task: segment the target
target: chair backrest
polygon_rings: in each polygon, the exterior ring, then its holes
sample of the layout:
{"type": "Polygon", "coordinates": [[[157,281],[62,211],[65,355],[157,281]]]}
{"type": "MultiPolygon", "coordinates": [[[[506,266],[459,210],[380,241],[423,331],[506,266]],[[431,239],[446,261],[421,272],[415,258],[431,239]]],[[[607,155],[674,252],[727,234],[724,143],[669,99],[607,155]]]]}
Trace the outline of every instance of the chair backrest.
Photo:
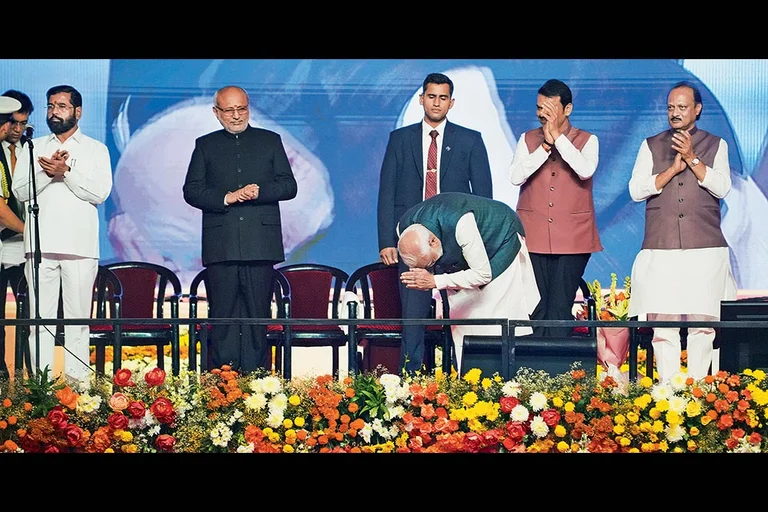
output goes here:
{"type": "Polygon", "coordinates": [[[178,318],[178,304],[181,298],[182,290],[180,281],[176,274],[167,267],[154,263],[138,261],[127,261],[104,265],[118,276],[123,287],[123,295],[121,315],[124,318],[161,318],[165,317],[164,308],[166,301],[171,303],[171,318],[178,318]]]}
{"type": "Polygon", "coordinates": [[[346,272],[338,268],[321,264],[302,263],[278,267],[277,270],[284,275],[290,286],[290,317],[315,319],[338,318],[342,292],[349,276],[346,272]],[[329,299],[331,303],[329,312],[329,299]]]}
{"type": "Polygon", "coordinates": [[[359,318],[400,318],[402,314],[399,286],[399,274],[397,265],[386,265],[380,261],[359,268],[352,273],[347,283],[346,291],[356,293],[359,285],[363,308],[363,315],[359,318]]]}
{"type": "MultiPolygon", "coordinates": [[[[290,284],[284,275],[276,269],[273,271],[272,298],[275,310],[274,318],[290,318],[290,313],[291,293],[290,284]]],[[[209,313],[210,308],[210,304],[207,300],[207,291],[206,287],[207,279],[207,269],[203,269],[193,278],[189,288],[189,317],[193,319],[198,317],[198,305],[200,300],[206,300],[209,313]]]]}

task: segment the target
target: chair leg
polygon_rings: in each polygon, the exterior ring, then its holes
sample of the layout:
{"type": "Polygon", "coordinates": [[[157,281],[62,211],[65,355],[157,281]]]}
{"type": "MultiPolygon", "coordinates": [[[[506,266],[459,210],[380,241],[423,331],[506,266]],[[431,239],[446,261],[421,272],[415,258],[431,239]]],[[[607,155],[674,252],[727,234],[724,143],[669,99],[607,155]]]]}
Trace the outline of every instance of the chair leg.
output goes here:
{"type": "Polygon", "coordinates": [[[338,378],[339,374],[339,362],[340,358],[339,353],[342,349],[342,347],[336,348],[332,346],[332,373],[335,378],[338,378]]]}
{"type": "Polygon", "coordinates": [[[156,346],[157,354],[158,368],[164,370],[164,344],[157,344],[156,346]]]}

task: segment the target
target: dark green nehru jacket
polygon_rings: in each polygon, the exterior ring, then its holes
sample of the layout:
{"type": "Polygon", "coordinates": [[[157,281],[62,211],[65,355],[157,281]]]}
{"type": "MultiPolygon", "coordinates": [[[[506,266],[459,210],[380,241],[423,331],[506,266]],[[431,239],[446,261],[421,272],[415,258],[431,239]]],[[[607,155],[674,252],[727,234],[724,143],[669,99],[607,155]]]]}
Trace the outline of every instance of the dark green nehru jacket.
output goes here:
{"type": "Polygon", "coordinates": [[[456,240],[455,232],[458,220],[466,213],[473,213],[491,265],[493,280],[509,267],[514,260],[521,246],[517,234],[524,236],[523,226],[516,212],[505,203],[472,194],[453,192],[444,192],[436,195],[412,207],[404,213],[399,222],[399,233],[412,224],[422,224],[440,239],[443,249],[443,256],[435,263],[435,273],[450,273],[468,269],[469,267],[456,240]]]}

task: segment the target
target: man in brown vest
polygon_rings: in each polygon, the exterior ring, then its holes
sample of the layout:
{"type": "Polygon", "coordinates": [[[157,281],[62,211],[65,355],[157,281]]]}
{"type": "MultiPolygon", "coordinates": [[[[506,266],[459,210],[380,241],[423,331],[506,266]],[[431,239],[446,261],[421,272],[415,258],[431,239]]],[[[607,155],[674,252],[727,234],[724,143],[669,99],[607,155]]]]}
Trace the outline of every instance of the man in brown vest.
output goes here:
{"type": "MultiPolygon", "coordinates": [[[[542,127],[524,132],[518,142],[510,169],[510,182],[521,187],[516,210],[523,223],[529,250],[541,299],[531,316],[531,320],[572,320],[574,299],[591,253],[602,250],[595,217],[592,177],[597,168],[599,147],[598,136],[571,126],[569,119],[573,109],[571,89],[560,80],[550,79],[539,88],[537,100],[537,116],[542,127]]],[[[572,327],[549,327],[537,326],[533,329],[536,336],[569,336],[572,327]]]]}
{"type": "MultiPolygon", "coordinates": [[[[691,82],[679,82],[673,86],[668,95],[667,112],[669,128],[644,140],[640,147],[629,184],[629,192],[635,202],[645,201],[645,232],[642,248],[635,260],[632,271],[632,296],[628,315],[663,321],[715,321],[719,319],[721,301],[736,299],[737,289],[730,265],[729,248],[721,229],[720,202],[731,189],[731,181],[727,142],[722,138],[695,127],[703,108],[700,92],[691,82]]],[[[706,377],[711,363],[715,371],[719,362],[713,356],[714,329],[710,327],[689,327],[687,339],[688,375],[696,379],[706,377]]],[[[681,371],[680,328],[655,327],[653,343],[659,380],[664,383],[681,371]]]]}

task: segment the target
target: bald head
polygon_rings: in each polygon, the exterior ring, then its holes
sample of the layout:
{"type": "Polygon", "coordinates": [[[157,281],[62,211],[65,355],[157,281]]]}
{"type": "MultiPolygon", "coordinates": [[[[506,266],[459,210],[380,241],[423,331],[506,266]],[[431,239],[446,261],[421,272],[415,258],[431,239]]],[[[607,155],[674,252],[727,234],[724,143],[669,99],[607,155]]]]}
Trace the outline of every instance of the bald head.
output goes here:
{"type": "Polygon", "coordinates": [[[398,251],[403,262],[410,268],[431,268],[442,255],[442,246],[440,240],[429,230],[423,224],[413,224],[405,229],[401,234],[398,243],[398,251]]]}

